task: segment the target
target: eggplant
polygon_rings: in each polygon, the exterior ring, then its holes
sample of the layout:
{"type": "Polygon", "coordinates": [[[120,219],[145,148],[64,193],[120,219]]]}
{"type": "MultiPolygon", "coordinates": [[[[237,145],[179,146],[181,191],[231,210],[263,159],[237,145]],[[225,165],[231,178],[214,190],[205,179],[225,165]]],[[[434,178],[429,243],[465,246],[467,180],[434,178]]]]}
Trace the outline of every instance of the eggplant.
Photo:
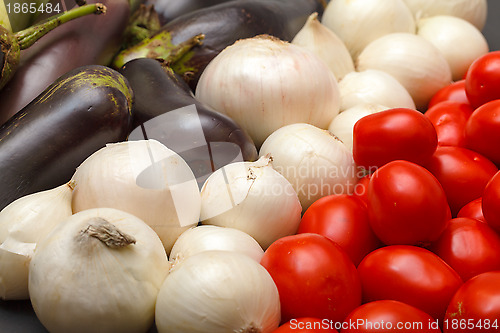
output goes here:
{"type": "Polygon", "coordinates": [[[16,33],[13,33],[4,27],[0,25],[0,42],[2,46],[0,53],[0,89],[2,89],[12,77],[17,69],[19,63],[21,51],[30,47],[36,41],[57,27],[71,20],[91,14],[101,14],[106,11],[106,7],[101,4],[94,4],[90,5],[85,5],[60,14],[56,15],[47,21],[30,27],[16,33]]]}
{"type": "MultiPolygon", "coordinates": [[[[113,57],[120,48],[122,35],[127,25],[130,14],[129,0],[104,0],[100,1],[88,0],[88,3],[101,2],[106,8],[106,15],[93,15],[80,18],[67,23],[48,33],[29,48],[21,52],[19,67],[11,81],[0,91],[0,125],[4,123],[17,112],[27,105],[59,77],[67,72],[84,65],[108,65],[113,57]]],[[[66,1],[68,7],[75,1],[66,1]]]]}
{"type": "MultiPolygon", "coordinates": [[[[179,59],[171,63],[171,67],[188,82],[193,91],[202,72],[211,60],[225,48],[240,39],[253,37],[257,35],[266,34],[271,35],[286,41],[291,41],[296,34],[303,26],[311,13],[316,12],[321,16],[326,5],[326,1],[320,0],[235,0],[194,11],[181,16],[164,25],[161,29],[150,38],[120,53],[115,59],[114,64],[118,69],[124,63],[117,62],[116,58],[122,57],[127,60],[127,53],[141,53],[139,49],[157,49],[157,39],[163,39],[168,41],[170,45],[164,45],[167,49],[186,42],[195,36],[204,35],[203,42],[199,45],[195,46],[179,59]]],[[[156,58],[158,53],[153,52],[156,58]]]]}
{"type": "Polygon", "coordinates": [[[150,5],[154,5],[155,10],[158,12],[161,23],[164,24],[178,17],[196,10],[216,5],[222,3],[227,2],[232,0],[147,0],[146,4],[150,5]]]}
{"type": "Polygon", "coordinates": [[[116,71],[104,66],[90,65],[78,68],[67,73],[58,79],[41,94],[0,128],[0,210],[13,201],[25,195],[53,188],[69,181],[75,170],[86,158],[106,144],[125,140],[131,129],[133,93],[126,79],[116,71]]]}
{"type": "Polygon", "coordinates": [[[133,118],[134,129],[130,134],[127,140],[155,139],[181,155],[191,168],[201,186],[210,173],[231,162],[242,161],[255,161],[258,157],[257,150],[252,140],[246,132],[230,118],[214,110],[208,106],[196,100],[189,86],[167,66],[163,66],[159,61],[147,58],[141,58],[130,61],[118,71],[126,77],[134,92],[133,118]]]}

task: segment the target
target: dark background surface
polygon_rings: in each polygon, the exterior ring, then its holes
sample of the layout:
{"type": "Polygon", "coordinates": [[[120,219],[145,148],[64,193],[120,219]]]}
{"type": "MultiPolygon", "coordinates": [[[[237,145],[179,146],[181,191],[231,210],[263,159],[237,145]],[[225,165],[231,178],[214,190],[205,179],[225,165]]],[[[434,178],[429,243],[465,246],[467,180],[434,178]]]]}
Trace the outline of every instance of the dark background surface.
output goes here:
{"type": "MultiPolygon", "coordinates": [[[[47,332],[36,318],[29,302],[27,301],[0,301],[0,333],[45,333],[47,332]]],[[[488,41],[491,50],[500,50],[500,0],[488,0],[488,15],[486,25],[483,31],[483,33],[488,41]]]]}

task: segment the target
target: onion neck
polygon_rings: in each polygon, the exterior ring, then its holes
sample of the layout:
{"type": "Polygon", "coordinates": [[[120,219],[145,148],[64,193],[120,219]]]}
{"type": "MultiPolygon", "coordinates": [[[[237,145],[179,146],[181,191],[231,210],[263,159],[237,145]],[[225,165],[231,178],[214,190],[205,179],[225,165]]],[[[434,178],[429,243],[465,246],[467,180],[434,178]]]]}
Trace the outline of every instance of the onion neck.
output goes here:
{"type": "Polygon", "coordinates": [[[241,333],[261,333],[262,331],[261,329],[254,326],[254,323],[250,323],[250,325],[246,328],[241,331],[241,333]]]}
{"type": "Polygon", "coordinates": [[[116,249],[123,248],[129,245],[137,243],[136,242],[135,238],[122,232],[114,225],[110,223],[104,219],[99,217],[89,219],[87,228],[81,231],[81,235],[87,237],[92,237],[97,239],[110,248],[116,249]]]}

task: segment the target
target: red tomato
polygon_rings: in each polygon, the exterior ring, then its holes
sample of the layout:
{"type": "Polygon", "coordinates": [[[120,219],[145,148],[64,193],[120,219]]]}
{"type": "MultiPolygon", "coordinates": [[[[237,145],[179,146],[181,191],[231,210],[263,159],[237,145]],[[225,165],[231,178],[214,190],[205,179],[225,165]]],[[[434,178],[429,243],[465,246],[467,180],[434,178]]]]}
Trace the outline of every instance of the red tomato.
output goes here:
{"type": "Polygon", "coordinates": [[[482,209],[484,216],[485,220],[489,226],[498,232],[500,232],[500,172],[497,172],[488,183],[485,188],[482,199],[482,209]]]}
{"type": "Polygon", "coordinates": [[[468,99],[473,108],[476,108],[488,102],[496,99],[500,99],[500,51],[492,51],[476,59],[469,68],[465,80],[465,88],[468,99]]]}
{"type": "Polygon", "coordinates": [[[470,202],[464,206],[460,210],[457,215],[457,217],[466,217],[475,219],[481,222],[486,223],[482,210],[482,198],[478,198],[470,202]]]}
{"type": "Polygon", "coordinates": [[[368,333],[391,332],[393,331],[411,333],[433,332],[437,333],[441,333],[438,323],[433,317],[419,309],[410,305],[394,300],[381,300],[364,304],[352,311],[346,319],[340,332],[343,333],[368,333]]]}
{"type": "Polygon", "coordinates": [[[500,260],[498,259],[500,252],[500,236],[485,223],[469,218],[457,218],[452,220],[447,228],[436,242],[432,244],[430,249],[440,257],[454,269],[461,277],[463,282],[481,273],[496,270],[500,270],[500,260]]]}
{"type": "Polygon", "coordinates": [[[439,320],[443,318],[448,304],[455,292],[462,284],[461,278],[452,268],[436,255],[430,251],[416,246],[396,245],[379,248],[366,256],[357,268],[361,279],[364,302],[387,299],[400,301],[418,308],[439,320]]]}
{"type": "Polygon", "coordinates": [[[368,202],[367,195],[367,190],[371,175],[366,175],[358,180],[358,181],[354,188],[353,194],[354,196],[360,198],[367,206],[368,202]]]}
{"type": "Polygon", "coordinates": [[[443,322],[443,329],[444,333],[477,333],[494,332],[496,333],[500,331],[500,271],[494,271],[481,274],[470,279],[461,286],[453,297],[447,309],[445,318],[443,322]]]}
{"type": "Polygon", "coordinates": [[[353,129],[353,156],[355,161],[358,165],[368,169],[375,167],[380,167],[389,162],[395,160],[407,160],[419,164],[427,162],[434,152],[437,146],[437,135],[433,125],[428,118],[418,111],[405,108],[394,108],[366,116],[357,121],[353,129]]]}
{"type": "Polygon", "coordinates": [[[321,198],[312,204],[305,212],[299,226],[298,233],[316,233],[328,237],[342,247],[356,266],[358,265],[365,255],[382,245],[371,229],[368,219],[368,210],[364,202],[353,196],[343,194],[341,195],[332,195],[321,198]]]}
{"type": "Polygon", "coordinates": [[[489,159],[474,151],[459,147],[444,146],[438,148],[434,154],[430,162],[426,167],[438,180],[441,184],[446,194],[451,211],[453,216],[456,216],[460,209],[468,203],[482,196],[485,186],[498,170],[498,169],[489,159]]]}
{"type": "Polygon", "coordinates": [[[452,83],[442,88],[436,93],[434,95],[431,99],[428,105],[429,109],[439,103],[446,101],[452,101],[456,102],[470,104],[466,94],[465,89],[465,79],[463,79],[452,83]]]}
{"type": "Polygon", "coordinates": [[[340,323],[347,315],[351,311],[361,304],[361,287],[358,273],[355,266],[340,246],[326,237],[318,234],[299,234],[281,238],[271,244],[265,252],[260,263],[267,269],[276,284],[280,295],[282,322],[286,322],[294,318],[309,317],[327,319],[340,323]]]}
{"type": "Polygon", "coordinates": [[[368,205],[369,221],[373,231],[381,241],[388,245],[400,244],[417,245],[424,245],[436,240],[446,227],[451,215],[444,190],[436,178],[425,168],[407,161],[393,161],[380,168],[372,175],[368,189],[368,205]]]}
{"type": "Polygon", "coordinates": [[[480,153],[489,159],[498,166],[500,166],[500,99],[484,104],[475,110],[469,118],[465,127],[466,147],[480,153]]]}
{"type": "Polygon", "coordinates": [[[469,117],[470,117],[473,111],[469,104],[452,101],[445,101],[447,102],[442,102],[428,109],[424,114],[433,124],[437,133],[438,145],[443,146],[458,146],[465,147],[465,126],[469,117]]]}
{"type": "Polygon", "coordinates": [[[277,329],[272,332],[275,333],[293,333],[291,332],[300,333],[314,333],[319,332],[338,333],[338,332],[328,320],[324,320],[316,318],[299,318],[297,319],[292,319],[288,322],[282,325],[277,329]]]}

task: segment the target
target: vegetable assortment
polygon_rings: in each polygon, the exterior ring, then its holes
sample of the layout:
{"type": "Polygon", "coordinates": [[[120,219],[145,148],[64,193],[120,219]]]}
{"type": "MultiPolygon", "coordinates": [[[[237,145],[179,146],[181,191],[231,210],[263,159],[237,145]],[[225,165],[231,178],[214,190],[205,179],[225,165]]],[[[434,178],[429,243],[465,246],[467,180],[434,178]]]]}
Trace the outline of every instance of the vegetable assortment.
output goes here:
{"type": "Polygon", "coordinates": [[[487,0],[218,0],[214,1],[104,0],[98,3],[76,1],[61,13],[39,13],[21,20],[9,12],[14,7],[1,5],[2,66],[0,96],[0,310],[25,301],[40,327],[52,332],[266,333],[279,332],[500,332],[500,154],[500,51],[490,51],[481,30],[486,22],[487,0]]]}

